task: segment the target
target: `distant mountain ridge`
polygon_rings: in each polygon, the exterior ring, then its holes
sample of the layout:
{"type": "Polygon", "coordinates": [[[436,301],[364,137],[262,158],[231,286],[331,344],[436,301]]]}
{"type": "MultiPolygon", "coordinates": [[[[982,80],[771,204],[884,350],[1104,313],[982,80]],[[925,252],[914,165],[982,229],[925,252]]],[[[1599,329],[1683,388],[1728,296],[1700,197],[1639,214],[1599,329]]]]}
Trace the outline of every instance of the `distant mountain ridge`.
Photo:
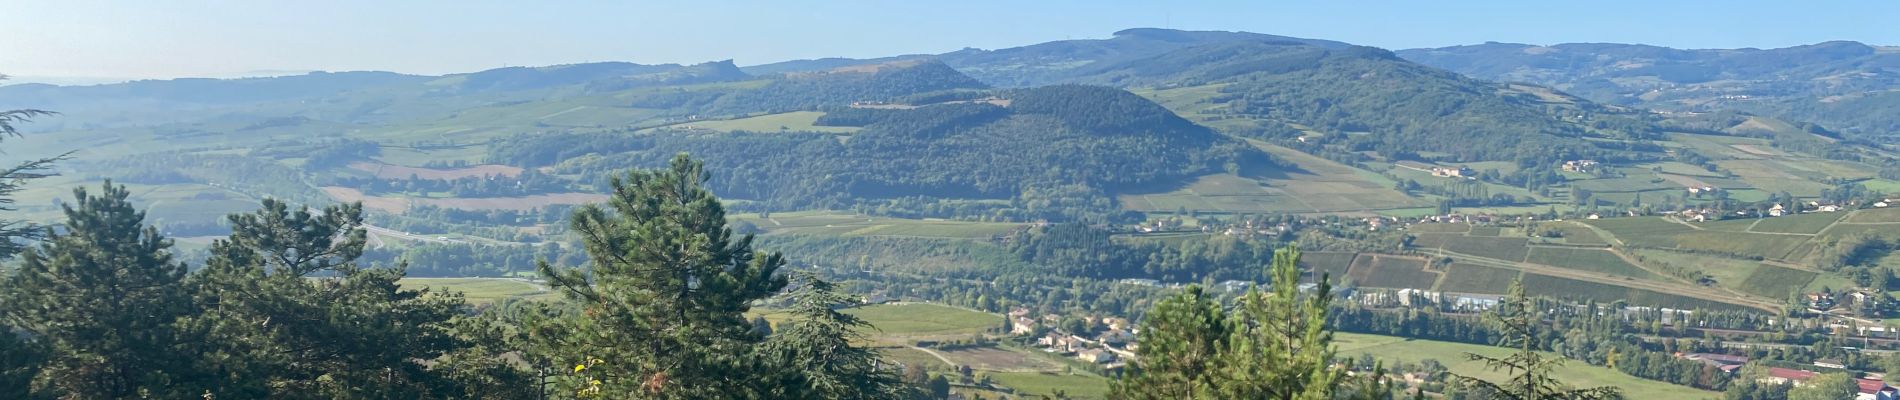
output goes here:
{"type": "Polygon", "coordinates": [[[1576,43],[1545,46],[1503,43],[1402,50],[1396,53],[1409,60],[1487,80],[1523,82],[1547,85],[1597,101],[1673,111],[1709,111],[1733,109],[1812,121],[1864,136],[1891,136],[1900,129],[1900,82],[1900,47],[1873,46],[1852,41],[1834,41],[1774,49],[1681,49],[1644,45],[1601,43],[1576,43]]]}
{"type": "Polygon", "coordinates": [[[1149,57],[1193,46],[1244,41],[1294,43],[1324,48],[1343,48],[1352,46],[1342,42],[1243,32],[1211,31],[1189,31],[1153,28],[1134,28],[1115,32],[1110,38],[1054,41],[1009,48],[986,50],[970,48],[936,55],[906,55],[868,59],[831,58],[812,60],[798,60],[752,66],[742,69],[756,74],[806,71],[920,58],[934,58],[983,82],[1002,87],[1023,87],[1061,83],[1110,64],[1149,57]]]}

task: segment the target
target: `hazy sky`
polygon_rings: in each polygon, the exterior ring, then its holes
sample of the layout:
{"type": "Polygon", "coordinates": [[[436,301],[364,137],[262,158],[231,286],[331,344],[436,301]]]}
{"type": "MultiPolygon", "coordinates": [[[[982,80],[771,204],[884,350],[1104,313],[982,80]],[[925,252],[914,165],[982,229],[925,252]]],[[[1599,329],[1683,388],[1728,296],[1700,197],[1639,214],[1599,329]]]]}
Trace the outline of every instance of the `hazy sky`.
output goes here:
{"type": "Polygon", "coordinates": [[[1113,31],[1133,27],[1245,31],[1335,40],[1394,49],[1455,45],[1495,41],[1546,44],[1569,42],[1641,43],[1690,48],[1783,47],[1829,40],[1853,40],[1882,45],[1900,45],[1900,30],[1890,23],[1900,12],[1898,1],[1811,2],[1803,1],[1310,1],[1252,0],[1218,1],[751,1],[690,0],[669,2],[412,0],[367,1],[11,0],[0,6],[0,73],[30,77],[132,78],[246,75],[261,71],[374,70],[437,74],[510,66],[616,60],[644,63],[689,63],[726,59],[749,65],[792,59],[841,56],[860,57],[952,51],[964,47],[994,49],[1054,40],[1107,37],[1113,31]]]}

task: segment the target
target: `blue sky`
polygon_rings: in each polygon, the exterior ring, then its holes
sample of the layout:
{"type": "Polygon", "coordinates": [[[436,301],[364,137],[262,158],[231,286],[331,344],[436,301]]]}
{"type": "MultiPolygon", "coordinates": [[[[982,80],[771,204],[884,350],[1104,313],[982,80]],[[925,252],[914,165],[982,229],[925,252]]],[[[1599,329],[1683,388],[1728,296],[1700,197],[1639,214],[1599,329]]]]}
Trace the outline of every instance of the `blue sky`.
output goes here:
{"type": "Polygon", "coordinates": [[[1700,1],[1188,1],[732,1],[702,0],[669,2],[418,0],[370,1],[16,0],[0,6],[0,73],[29,77],[148,78],[190,76],[239,76],[263,71],[378,70],[432,74],[472,71],[497,67],[615,60],[645,63],[689,63],[732,58],[742,65],[806,58],[946,52],[964,47],[1001,48],[1054,40],[1107,37],[1113,31],[1133,27],[1245,31],[1336,40],[1393,49],[1446,46],[1494,41],[1545,44],[1572,42],[1642,43],[1687,48],[1783,47],[1829,40],[1854,40],[1880,45],[1900,45],[1900,30],[1888,25],[1900,11],[1900,2],[1700,1]]]}

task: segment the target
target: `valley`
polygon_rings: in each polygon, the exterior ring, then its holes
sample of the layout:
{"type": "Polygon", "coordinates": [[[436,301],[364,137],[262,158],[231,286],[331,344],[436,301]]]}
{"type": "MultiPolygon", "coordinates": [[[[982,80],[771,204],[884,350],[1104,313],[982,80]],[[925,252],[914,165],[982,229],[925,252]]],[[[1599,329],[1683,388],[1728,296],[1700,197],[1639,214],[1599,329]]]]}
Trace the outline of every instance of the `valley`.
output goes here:
{"type": "MultiPolygon", "coordinates": [[[[1507,355],[1510,349],[1488,346],[1503,333],[1476,320],[1522,287],[1550,315],[1550,356],[1576,361],[1556,370],[1574,385],[1614,385],[1633,398],[1714,398],[1743,378],[1680,355],[1727,350],[1732,343],[1791,351],[1745,353],[1776,368],[1844,357],[1851,372],[1887,371],[1875,355],[1900,337],[1900,304],[1887,293],[1900,282],[1900,160],[1886,122],[1845,110],[1876,110],[1885,78],[1850,79],[1820,107],[1797,95],[1741,99],[1783,85],[1723,54],[1683,50],[1682,69],[1624,70],[1590,63],[1559,71],[1522,46],[1505,44],[1393,51],[1338,42],[1247,33],[1140,28],[1091,39],[932,55],[790,61],[763,65],[587,63],[435,75],[359,72],[225,80],[155,80],[96,86],[0,85],[0,108],[54,108],[7,142],[9,154],[70,154],[53,173],[9,195],[21,220],[54,224],[67,219],[73,188],[121,184],[155,232],[176,239],[178,258],[193,265],[222,257],[220,239],[242,232],[228,216],[278,201],[318,207],[361,203],[365,266],[406,268],[394,287],[458,293],[475,310],[516,316],[573,300],[547,271],[600,264],[602,241],[576,222],[582,214],[610,218],[640,208],[623,197],[658,178],[628,172],[683,168],[707,191],[705,234],[784,254],[789,269],[837,282],[839,291],[867,304],[835,310],[868,323],[853,340],[962,394],[1104,398],[1138,349],[1132,340],[1163,299],[1207,288],[1210,302],[1241,302],[1250,288],[1275,286],[1271,266],[1297,247],[1300,291],[1333,289],[1336,357],[1383,360],[1407,387],[1445,390],[1445,372],[1502,380],[1462,354],[1507,355]]],[[[777,295],[743,303],[756,330],[788,329],[800,305],[777,295]]],[[[1809,51],[1848,51],[1855,59],[1885,60],[1893,54],[1829,42],[1809,51]]],[[[1611,58],[1616,51],[1559,45],[1548,48],[1611,58]]]]}

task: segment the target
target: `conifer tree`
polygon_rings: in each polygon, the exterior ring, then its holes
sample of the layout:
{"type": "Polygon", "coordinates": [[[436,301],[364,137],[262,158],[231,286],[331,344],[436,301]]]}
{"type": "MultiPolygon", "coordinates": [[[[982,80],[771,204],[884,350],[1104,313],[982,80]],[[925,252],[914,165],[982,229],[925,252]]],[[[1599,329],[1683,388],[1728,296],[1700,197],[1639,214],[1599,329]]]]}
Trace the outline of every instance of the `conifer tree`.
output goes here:
{"type": "MultiPolygon", "coordinates": [[[[27,338],[5,318],[0,318],[0,398],[25,399],[31,396],[32,380],[39,372],[48,352],[43,343],[27,338]]],[[[25,161],[0,170],[0,211],[13,211],[13,194],[23,189],[27,181],[48,176],[51,164],[64,156],[25,161]]],[[[24,239],[35,239],[44,230],[31,223],[10,219],[0,219],[0,260],[10,259],[25,249],[24,239]]],[[[20,136],[14,124],[30,121],[33,117],[52,114],[48,111],[32,109],[0,110],[0,140],[20,136]]],[[[8,307],[8,303],[0,302],[0,308],[8,307]]],[[[4,75],[0,75],[0,81],[8,78],[4,75]]]]}
{"type": "Polygon", "coordinates": [[[1330,286],[1322,278],[1312,294],[1301,294],[1298,285],[1302,273],[1298,266],[1301,252],[1291,245],[1275,250],[1269,273],[1273,280],[1270,294],[1251,290],[1242,298],[1230,324],[1232,330],[1226,352],[1221,358],[1222,383],[1220,390],[1223,398],[1329,399],[1343,376],[1343,371],[1330,367],[1334,352],[1331,347],[1332,333],[1325,328],[1327,311],[1332,298],[1330,286]]]}
{"type": "Polygon", "coordinates": [[[191,343],[200,365],[212,381],[210,393],[224,397],[419,397],[442,385],[420,360],[433,360],[465,345],[452,335],[451,323],[466,306],[462,298],[400,288],[396,282],[405,276],[403,267],[369,268],[357,264],[366,242],[360,204],[334,205],[315,212],[307,208],[292,209],[281,201],[266,198],[260,211],[229,216],[232,234],[213,243],[205,268],[192,275],[188,283],[199,311],[180,320],[180,327],[198,336],[191,343]]]}
{"type": "Polygon", "coordinates": [[[1221,398],[1215,392],[1217,388],[1217,368],[1223,344],[1228,338],[1228,323],[1220,306],[1199,285],[1191,285],[1181,292],[1159,301],[1146,316],[1141,344],[1136,361],[1119,381],[1112,386],[1112,396],[1124,399],[1204,399],[1221,398]]]}
{"type": "Polygon", "coordinates": [[[611,181],[613,192],[606,208],[588,205],[574,212],[572,226],[591,258],[591,269],[560,268],[542,262],[538,269],[577,309],[531,323],[529,336],[535,348],[573,374],[552,383],[559,390],[577,395],[613,398],[765,398],[762,364],[753,348],[759,343],[744,315],[752,301],[768,297],[786,286],[785,278],[774,275],[785,262],[780,254],[753,251],[751,235],[735,237],[727,225],[722,204],[703,186],[708,176],[701,163],[682,154],[673,159],[668,170],[636,171],[611,181]]]}
{"type": "Polygon", "coordinates": [[[1576,400],[1621,399],[1620,389],[1612,387],[1576,389],[1553,377],[1553,370],[1564,362],[1558,358],[1547,358],[1539,352],[1542,348],[1534,331],[1542,321],[1537,315],[1520,282],[1514,281],[1508,292],[1509,296],[1487,315],[1502,333],[1501,346],[1512,348],[1518,351],[1501,358],[1471,353],[1465,354],[1470,360],[1482,362],[1493,371],[1503,371],[1511,376],[1506,382],[1492,382],[1468,376],[1457,375],[1458,381],[1479,391],[1489,393],[1495,398],[1518,400],[1576,400]]]}
{"type": "Polygon", "coordinates": [[[764,345],[764,356],[773,361],[772,368],[783,377],[769,395],[776,398],[868,399],[908,398],[917,396],[894,374],[894,365],[882,362],[875,350],[852,344],[864,339],[863,330],[871,328],[870,324],[853,315],[840,312],[841,308],[857,305],[856,298],[836,292],[832,284],[809,274],[798,274],[798,289],[790,294],[792,302],[790,313],[797,322],[776,333],[764,345]]]}
{"type": "Polygon", "coordinates": [[[28,332],[51,352],[32,384],[37,392],[80,398],[176,397],[175,373],[186,370],[178,354],[172,351],[178,338],[170,323],[189,310],[189,299],[179,283],[185,277],[186,267],[170,256],[171,241],[143,224],[144,214],[127,201],[127,189],[107,182],[102,193],[95,197],[82,188],[75,189],[75,202],[63,206],[66,219],[62,230],[46,230],[42,243],[25,251],[20,266],[0,280],[0,312],[8,324],[28,332]]]}

